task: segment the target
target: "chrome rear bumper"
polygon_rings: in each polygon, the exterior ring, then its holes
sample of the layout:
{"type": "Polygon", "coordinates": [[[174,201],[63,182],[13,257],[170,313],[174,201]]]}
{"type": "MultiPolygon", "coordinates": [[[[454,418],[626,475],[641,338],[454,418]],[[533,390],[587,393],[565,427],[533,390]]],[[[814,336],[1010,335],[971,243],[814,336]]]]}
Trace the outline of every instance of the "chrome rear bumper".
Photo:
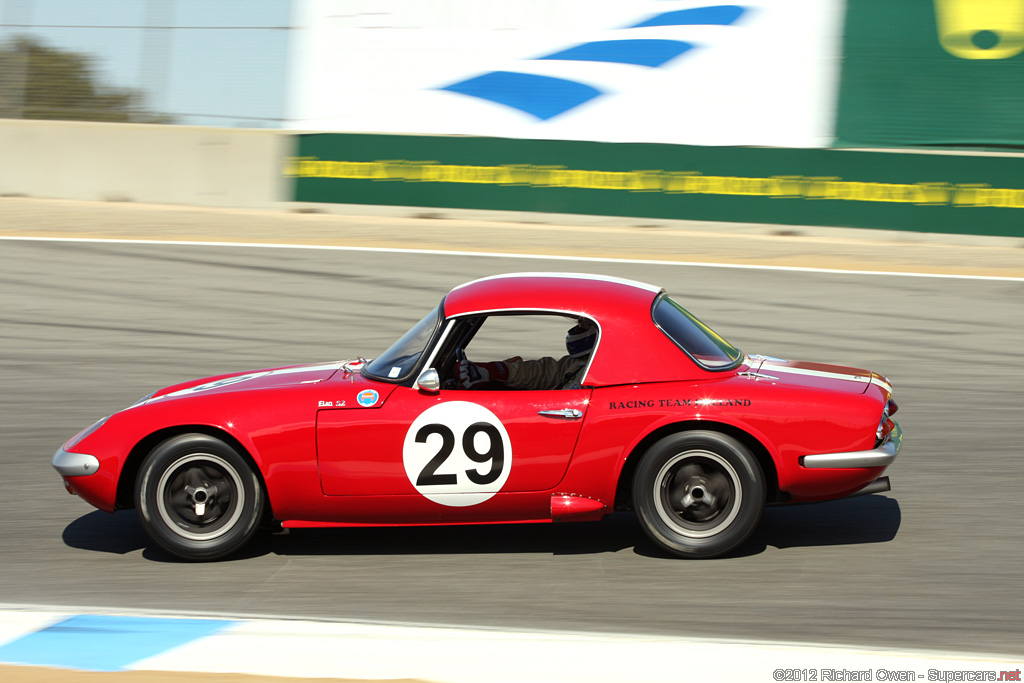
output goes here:
{"type": "Polygon", "coordinates": [[[903,435],[901,427],[897,422],[894,428],[879,447],[871,450],[851,452],[808,455],[800,458],[800,463],[803,467],[812,468],[838,468],[842,469],[882,467],[890,465],[895,459],[901,447],[903,435]]]}

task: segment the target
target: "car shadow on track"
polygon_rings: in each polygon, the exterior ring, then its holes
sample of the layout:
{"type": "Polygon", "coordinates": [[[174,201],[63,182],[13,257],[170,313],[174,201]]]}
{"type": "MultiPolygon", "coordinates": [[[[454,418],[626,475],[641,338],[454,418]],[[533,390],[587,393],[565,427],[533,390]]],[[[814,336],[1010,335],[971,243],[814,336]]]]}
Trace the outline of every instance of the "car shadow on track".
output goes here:
{"type": "Polygon", "coordinates": [[[95,510],[78,518],[66,526],[61,537],[66,546],[91,551],[124,555],[147,547],[151,543],[143,530],[134,510],[121,511],[113,514],[95,510]]]}
{"type": "MultiPolygon", "coordinates": [[[[600,522],[556,524],[514,524],[462,526],[299,529],[283,534],[259,533],[251,543],[227,561],[250,559],[266,555],[297,556],[535,553],[562,555],[611,553],[631,548],[635,554],[651,558],[675,559],[647,539],[632,513],[616,513],[600,522]]],[[[875,495],[824,503],[766,508],[760,525],[750,539],[728,557],[744,557],[762,554],[767,547],[789,548],[890,542],[897,534],[902,515],[897,500],[875,495]]],[[[96,511],[78,518],[65,528],[62,538],[67,546],[96,552],[126,554],[142,549],[145,559],[158,562],[180,561],[149,542],[133,510],[110,514],[96,511]]]]}
{"type": "MultiPolygon", "coordinates": [[[[769,546],[782,550],[789,548],[883,543],[894,539],[900,527],[902,515],[898,500],[880,495],[870,495],[820,503],[791,505],[766,508],[759,526],[745,543],[726,557],[745,557],[763,553],[769,546]]],[[[665,556],[656,548],[657,556],[665,556]]]]}

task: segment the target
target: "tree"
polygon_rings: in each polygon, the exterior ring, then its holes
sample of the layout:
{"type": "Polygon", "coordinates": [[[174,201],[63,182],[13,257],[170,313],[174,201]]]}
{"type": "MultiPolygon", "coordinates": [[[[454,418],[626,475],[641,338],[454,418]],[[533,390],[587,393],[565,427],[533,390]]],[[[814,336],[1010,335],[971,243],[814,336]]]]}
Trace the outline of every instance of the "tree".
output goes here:
{"type": "Polygon", "coordinates": [[[0,47],[0,118],[159,123],[173,123],[172,117],[146,111],[143,93],[138,89],[109,87],[100,83],[90,55],[48,47],[32,37],[20,36],[0,47]]]}

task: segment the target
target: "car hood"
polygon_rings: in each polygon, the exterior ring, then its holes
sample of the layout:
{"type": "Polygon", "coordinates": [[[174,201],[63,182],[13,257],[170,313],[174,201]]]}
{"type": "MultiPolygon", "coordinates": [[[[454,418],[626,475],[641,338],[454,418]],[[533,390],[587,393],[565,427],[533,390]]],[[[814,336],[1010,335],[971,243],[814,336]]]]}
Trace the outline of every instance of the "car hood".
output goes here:
{"type": "Polygon", "coordinates": [[[860,394],[865,393],[872,384],[878,385],[891,394],[892,389],[887,379],[869,370],[829,364],[787,360],[765,356],[755,355],[746,359],[751,372],[761,376],[770,376],[776,381],[792,385],[797,385],[860,394]]]}
{"type": "Polygon", "coordinates": [[[314,384],[327,380],[348,363],[356,364],[354,361],[338,361],[329,363],[300,365],[221,375],[198,379],[164,388],[144,399],[140,403],[163,399],[206,393],[219,393],[306,384],[314,384]]]}

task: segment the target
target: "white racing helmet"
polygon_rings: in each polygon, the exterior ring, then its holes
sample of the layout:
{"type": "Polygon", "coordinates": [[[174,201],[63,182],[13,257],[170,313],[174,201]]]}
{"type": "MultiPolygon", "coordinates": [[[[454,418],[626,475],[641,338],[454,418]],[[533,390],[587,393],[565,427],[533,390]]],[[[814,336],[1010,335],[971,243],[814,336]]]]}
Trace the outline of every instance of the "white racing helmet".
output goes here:
{"type": "Polygon", "coordinates": [[[578,358],[587,356],[593,349],[597,338],[598,328],[594,322],[585,318],[579,318],[576,325],[567,332],[566,339],[566,348],[570,357],[578,358]]]}

